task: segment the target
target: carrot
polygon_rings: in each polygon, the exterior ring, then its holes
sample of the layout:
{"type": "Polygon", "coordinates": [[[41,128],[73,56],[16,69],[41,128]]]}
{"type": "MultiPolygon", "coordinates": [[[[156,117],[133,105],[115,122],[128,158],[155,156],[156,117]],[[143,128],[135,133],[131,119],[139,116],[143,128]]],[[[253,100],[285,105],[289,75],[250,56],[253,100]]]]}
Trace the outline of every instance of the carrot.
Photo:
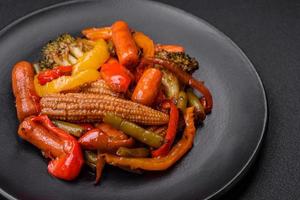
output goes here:
{"type": "Polygon", "coordinates": [[[133,94],[131,98],[133,101],[146,105],[151,105],[154,101],[156,97],[159,90],[159,87],[161,82],[162,74],[160,70],[154,68],[150,68],[146,70],[145,71],[135,87],[133,94]]]}
{"type": "Polygon", "coordinates": [[[115,46],[116,51],[120,64],[121,64],[127,67],[131,68],[137,64],[139,59],[138,53],[138,49],[133,38],[130,30],[127,23],[123,21],[116,21],[112,26],[112,40],[115,46]]]}
{"type": "Polygon", "coordinates": [[[101,28],[89,28],[82,30],[82,34],[89,39],[92,40],[104,39],[105,40],[111,39],[112,33],[111,27],[103,27],[101,28]]]}
{"type": "Polygon", "coordinates": [[[170,52],[183,52],[185,51],[184,47],[183,47],[179,45],[164,45],[159,44],[155,45],[155,51],[159,51],[164,50],[170,52]]]}

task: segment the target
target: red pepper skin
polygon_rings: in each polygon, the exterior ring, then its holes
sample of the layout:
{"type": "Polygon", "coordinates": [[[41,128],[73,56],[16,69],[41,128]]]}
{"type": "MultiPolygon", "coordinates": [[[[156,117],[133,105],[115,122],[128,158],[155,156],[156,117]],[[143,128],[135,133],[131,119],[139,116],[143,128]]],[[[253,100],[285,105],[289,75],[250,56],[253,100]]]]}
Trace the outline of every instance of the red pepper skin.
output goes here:
{"type": "Polygon", "coordinates": [[[105,81],[111,88],[112,89],[117,92],[125,92],[127,91],[132,79],[132,74],[122,65],[116,62],[111,62],[104,64],[101,68],[101,75],[102,77],[105,81]]]}
{"type": "Polygon", "coordinates": [[[84,163],[82,152],[80,146],[75,138],[53,124],[47,115],[41,115],[32,118],[32,121],[37,122],[43,125],[47,129],[54,134],[61,140],[63,141],[63,146],[64,154],[61,155],[50,161],[48,165],[48,172],[55,177],[65,180],[69,181],[75,179],[79,174],[84,163]]]}
{"type": "Polygon", "coordinates": [[[141,60],[139,64],[135,69],[134,74],[134,79],[136,83],[137,83],[142,76],[145,70],[146,70],[151,67],[152,67],[154,66],[144,61],[144,58],[141,58],[141,60]]]}
{"type": "Polygon", "coordinates": [[[162,90],[159,90],[155,100],[154,103],[154,105],[159,106],[164,102],[168,99],[167,98],[166,96],[162,90]]]}
{"type": "Polygon", "coordinates": [[[179,117],[179,113],[177,108],[175,104],[171,101],[166,101],[163,105],[164,108],[170,107],[170,118],[167,131],[165,138],[165,143],[159,148],[153,151],[152,152],[152,157],[165,156],[168,154],[174,141],[176,134],[178,123],[179,117]]]}
{"type": "Polygon", "coordinates": [[[94,129],[94,126],[90,124],[86,123],[77,124],[80,126],[84,129],[84,132],[90,131],[90,130],[94,129]]]}
{"type": "Polygon", "coordinates": [[[72,66],[59,66],[52,69],[40,72],[37,77],[39,82],[41,85],[45,85],[46,83],[58,78],[65,75],[71,75],[72,70],[72,66]]]}
{"type": "Polygon", "coordinates": [[[80,138],[78,141],[80,145],[81,145],[83,149],[92,150],[99,150],[103,152],[114,152],[120,147],[130,147],[134,144],[134,140],[132,138],[120,139],[115,139],[107,134],[101,130],[97,128],[94,129],[89,131],[82,136],[80,138]]]}
{"type": "Polygon", "coordinates": [[[98,152],[96,166],[96,176],[95,183],[93,184],[97,185],[100,181],[102,175],[103,169],[105,165],[105,161],[103,157],[102,158],[98,152]]]}

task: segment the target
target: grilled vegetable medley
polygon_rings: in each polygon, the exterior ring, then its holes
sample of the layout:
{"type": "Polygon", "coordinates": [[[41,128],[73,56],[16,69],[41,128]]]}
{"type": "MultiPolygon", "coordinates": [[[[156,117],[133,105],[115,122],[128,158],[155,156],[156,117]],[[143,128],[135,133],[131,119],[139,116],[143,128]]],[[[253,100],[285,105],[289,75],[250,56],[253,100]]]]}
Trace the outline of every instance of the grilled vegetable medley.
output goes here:
{"type": "Polygon", "coordinates": [[[211,112],[213,103],[211,94],[202,81],[194,79],[192,75],[199,65],[196,59],[189,56],[183,46],[170,44],[166,45],[156,43],[148,36],[130,27],[123,21],[117,21],[110,26],[95,28],[89,28],[82,30],[82,37],[75,37],[68,34],[61,35],[44,45],[41,51],[40,60],[34,62],[22,61],[16,63],[12,71],[12,87],[16,102],[17,116],[20,122],[18,136],[40,149],[44,157],[49,160],[48,171],[54,177],[65,180],[74,180],[79,174],[84,164],[88,166],[95,172],[97,184],[100,180],[105,164],[113,165],[127,171],[140,173],[146,170],[151,171],[166,170],[184,156],[192,146],[197,126],[205,120],[207,114],[211,112]]]}

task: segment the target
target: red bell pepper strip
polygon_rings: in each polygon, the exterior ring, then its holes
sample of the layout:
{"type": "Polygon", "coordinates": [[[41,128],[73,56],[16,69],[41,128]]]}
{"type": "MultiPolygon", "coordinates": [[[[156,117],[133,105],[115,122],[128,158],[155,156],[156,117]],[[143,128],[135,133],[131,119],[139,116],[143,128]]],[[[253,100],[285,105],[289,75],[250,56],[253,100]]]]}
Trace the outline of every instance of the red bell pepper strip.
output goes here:
{"type": "Polygon", "coordinates": [[[117,92],[125,92],[127,91],[132,79],[132,74],[122,65],[117,62],[109,62],[101,66],[101,75],[102,77],[105,81],[111,88],[113,90],[117,92]]]}
{"type": "Polygon", "coordinates": [[[130,147],[134,144],[134,140],[132,138],[120,139],[114,139],[114,135],[112,138],[109,133],[104,132],[98,128],[95,128],[87,132],[82,136],[80,137],[78,141],[80,145],[81,145],[83,149],[92,150],[100,150],[103,152],[115,152],[118,148],[123,146],[126,147],[130,147]]]}
{"type": "Polygon", "coordinates": [[[164,102],[168,99],[167,98],[166,96],[162,90],[159,90],[155,100],[154,103],[154,105],[159,106],[164,102]]]}
{"type": "Polygon", "coordinates": [[[59,67],[55,67],[55,68],[40,72],[37,77],[39,82],[41,85],[45,85],[46,83],[58,78],[65,75],[71,75],[72,71],[72,66],[57,66],[59,67]]]}
{"type": "Polygon", "coordinates": [[[177,108],[175,104],[171,101],[168,101],[163,104],[163,107],[170,107],[170,118],[167,131],[165,138],[165,143],[159,148],[153,151],[152,152],[152,157],[165,156],[168,154],[169,150],[170,150],[175,138],[178,124],[179,117],[179,113],[177,108]]]}
{"type": "Polygon", "coordinates": [[[81,126],[84,130],[84,132],[90,131],[90,130],[94,129],[94,126],[88,123],[82,123],[77,125],[81,126]]]}
{"type": "Polygon", "coordinates": [[[96,177],[94,185],[95,183],[95,185],[99,183],[102,175],[103,170],[105,165],[105,161],[103,157],[101,157],[101,155],[98,151],[97,155],[96,170],[96,177]]]}
{"type": "Polygon", "coordinates": [[[66,132],[59,128],[54,125],[48,117],[47,115],[40,115],[30,119],[34,122],[37,122],[43,125],[49,131],[56,135],[59,139],[63,141],[63,147],[64,153],[49,162],[48,167],[48,172],[52,175],[58,178],[65,180],[72,180],[76,178],[80,172],[82,166],[84,161],[80,146],[76,139],[72,136],[66,132]]]}

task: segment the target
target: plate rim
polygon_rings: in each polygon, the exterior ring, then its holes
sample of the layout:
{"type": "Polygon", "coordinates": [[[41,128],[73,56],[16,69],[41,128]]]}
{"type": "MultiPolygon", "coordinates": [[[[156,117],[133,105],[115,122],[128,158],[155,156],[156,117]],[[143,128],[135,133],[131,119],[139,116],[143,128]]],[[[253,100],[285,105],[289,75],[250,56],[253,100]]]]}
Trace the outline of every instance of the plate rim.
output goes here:
{"type": "MultiPolygon", "coordinates": [[[[262,145],[266,130],[268,122],[268,118],[269,110],[267,102],[267,98],[264,85],[259,74],[254,66],[250,60],[241,48],[228,36],[220,30],[211,24],[207,21],[197,16],[177,7],[164,3],[156,1],[150,0],[141,0],[139,1],[146,2],[156,4],[162,6],[179,13],[187,16],[192,19],[204,24],[210,28],[222,37],[225,41],[229,42],[232,46],[242,57],[247,64],[248,64],[249,68],[254,74],[257,78],[263,96],[264,112],[263,126],[260,135],[259,139],[253,151],[247,161],[234,177],[224,185],[203,200],[207,200],[219,197],[227,191],[239,181],[247,172],[251,165],[254,161],[262,145]]],[[[80,3],[92,2],[96,2],[98,0],[69,0],[67,1],[53,4],[30,12],[14,20],[3,27],[0,31],[0,37],[2,37],[5,33],[18,24],[38,14],[55,8],[73,4],[80,3]]],[[[1,195],[9,200],[18,200],[0,187],[0,198],[1,195]]],[[[138,0],[132,0],[137,2],[138,0]]]]}

